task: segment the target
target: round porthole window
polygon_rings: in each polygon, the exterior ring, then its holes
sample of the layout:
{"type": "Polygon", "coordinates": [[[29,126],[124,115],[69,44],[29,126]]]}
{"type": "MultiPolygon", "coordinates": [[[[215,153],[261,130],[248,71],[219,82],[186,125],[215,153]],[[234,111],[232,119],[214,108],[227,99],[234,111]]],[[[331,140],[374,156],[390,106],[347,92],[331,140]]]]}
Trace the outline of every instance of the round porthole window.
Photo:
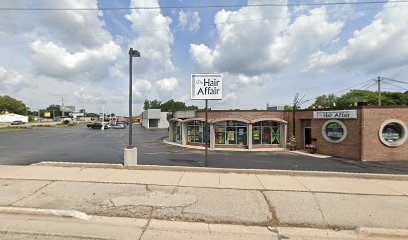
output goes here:
{"type": "Polygon", "coordinates": [[[346,138],[347,134],[347,129],[344,123],[340,121],[336,120],[329,120],[323,124],[321,131],[322,131],[322,134],[326,141],[330,142],[331,143],[339,143],[341,142],[346,138]]]}
{"type": "Polygon", "coordinates": [[[397,147],[401,145],[406,141],[407,137],[407,127],[405,123],[399,120],[395,119],[391,119],[383,122],[380,127],[379,132],[379,137],[382,143],[387,146],[390,147],[397,147]]]}

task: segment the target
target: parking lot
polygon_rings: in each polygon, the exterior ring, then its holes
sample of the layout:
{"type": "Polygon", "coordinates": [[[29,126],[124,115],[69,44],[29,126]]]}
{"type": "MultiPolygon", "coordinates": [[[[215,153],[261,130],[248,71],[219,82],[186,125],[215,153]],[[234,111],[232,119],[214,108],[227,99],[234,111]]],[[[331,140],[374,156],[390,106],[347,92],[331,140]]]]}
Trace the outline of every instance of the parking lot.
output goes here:
{"type": "MultiPolygon", "coordinates": [[[[27,130],[4,132],[0,132],[0,164],[26,165],[43,161],[55,161],[97,163],[123,163],[123,150],[128,140],[128,129],[91,130],[82,125],[81,126],[58,128],[39,128],[27,130]]],[[[270,169],[320,171],[354,172],[373,173],[408,174],[408,161],[365,162],[334,158],[323,159],[286,152],[237,152],[218,151],[209,153],[208,167],[231,168],[245,168],[270,169]]],[[[204,165],[204,151],[183,148],[166,144],[161,140],[167,136],[167,130],[145,130],[138,125],[134,125],[133,137],[134,143],[138,149],[138,160],[140,164],[191,166],[199,167],[204,165]]]]}

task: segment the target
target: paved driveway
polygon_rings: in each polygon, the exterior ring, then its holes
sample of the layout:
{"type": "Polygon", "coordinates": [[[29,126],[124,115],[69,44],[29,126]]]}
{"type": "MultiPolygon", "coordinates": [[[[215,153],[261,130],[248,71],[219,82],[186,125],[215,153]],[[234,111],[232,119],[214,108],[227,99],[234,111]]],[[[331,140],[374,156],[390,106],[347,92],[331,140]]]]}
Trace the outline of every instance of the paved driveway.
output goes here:
{"type": "MultiPolygon", "coordinates": [[[[123,163],[123,148],[127,145],[128,137],[128,129],[110,129],[105,131],[88,129],[84,126],[61,128],[40,128],[28,130],[9,132],[0,132],[0,164],[6,164],[25,165],[42,161],[96,162],[101,163],[123,163]]],[[[217,151],[209,153],[208,165],[212,167],[229,168],[247,168],[270,169],[352,172],[408,174],[408,161],[364,162],[334,158],[322,159],[286,152],[233,152],[217,151]]],[[[186,166],[203,166],[204,151],[189,149],[168,145],[162,142],[162,138],[167,137],[167,130],[146,130],[135,124],[134,129],[134,143],[138,149],[139,164],[173,165],[186,166]]]]}

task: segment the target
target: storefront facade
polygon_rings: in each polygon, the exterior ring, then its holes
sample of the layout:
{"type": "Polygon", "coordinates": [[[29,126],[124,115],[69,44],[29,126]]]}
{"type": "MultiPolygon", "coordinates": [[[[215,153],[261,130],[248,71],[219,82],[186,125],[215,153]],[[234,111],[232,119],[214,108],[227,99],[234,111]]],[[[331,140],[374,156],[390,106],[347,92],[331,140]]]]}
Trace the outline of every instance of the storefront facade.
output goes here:
{"type": "Polygon", "coordinates": [[[170,119],[169,138],[170,142],[177,142],[183,145],[193,145],[204,146],[205,142],[205,137],[208,136],[210,149],[225,148],[242,148],[246,149],[263,148],[286,148],[286,143],[287,121],[277,117],[282,114],[278,112],[269,114],[261,114],[257,111],[239,111],[234,113],[231,111],[209,111],[209,125],[207,131],[207,135],[205,133],[205,123],[204,112],[197,112],[195,118],[185,118],[187,119],[174,118],[170,119]],[[180,138],[177,138],[177,129],[181,129],[180,138]]]}
{"type": "MultiPolygon", "coordinates": [[[[408,107],[372,107],[364,106],[359,108],[341,109],[314,109],[300,110],[296,112],[294,125],[292,111],[268,110],[213,110],[208,112],[209,126],[207,132],[210,150],[214,150],[222,148],[242,148],[247,149],[286,148],[288,139],[293,135],[293,125],[296,131],[297,149],[303,149],[307,143],[317,145],[317,153],[348,159],[361,160],[408,160],[408,128],[408,107]]],[[[204,146],[205,140],[205,112],[197,111],[195,117],[182,119],[178,118],[170,119],[169,136],[169,141],[178,143],[182,145],[189,145],[204,146]]]]}

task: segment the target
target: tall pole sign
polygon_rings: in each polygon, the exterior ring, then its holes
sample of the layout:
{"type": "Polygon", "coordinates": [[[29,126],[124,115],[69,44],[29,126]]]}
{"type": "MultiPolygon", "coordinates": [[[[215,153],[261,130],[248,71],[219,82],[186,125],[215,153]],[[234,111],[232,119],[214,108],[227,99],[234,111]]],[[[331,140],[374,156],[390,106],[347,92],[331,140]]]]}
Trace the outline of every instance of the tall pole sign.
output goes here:
{"type": "Polygon", "coordinates": [[[191,100],[205,100],[205,126],[204,130],[205,152],[205,157],[204,166],[207,167],[208,159],[209,129],[208,126],[208,100],[222,100],[222,94],[223,82],[221,74],[191,74],[191,100]]]}

